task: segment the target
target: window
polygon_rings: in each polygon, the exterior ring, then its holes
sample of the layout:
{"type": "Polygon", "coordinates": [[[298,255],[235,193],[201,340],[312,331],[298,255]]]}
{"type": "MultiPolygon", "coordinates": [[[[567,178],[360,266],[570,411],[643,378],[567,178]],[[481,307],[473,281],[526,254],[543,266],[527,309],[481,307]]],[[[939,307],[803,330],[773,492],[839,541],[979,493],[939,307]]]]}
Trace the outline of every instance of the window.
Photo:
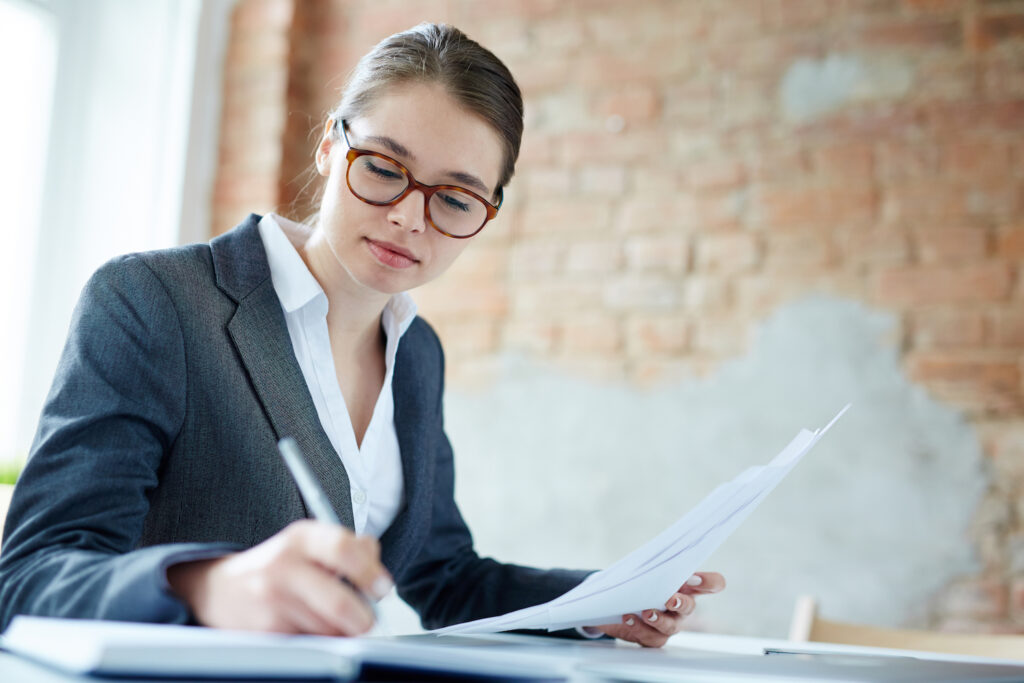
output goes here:
{"type": "Polygon", "coordinates": [[[2,0],[0,6],[0,99],[6,104],[0,108],[0,173],[5,243],[0,253],[0,318],[6,331],[0,336],[0,461],[21,460],[27,447],[18,437],[19,401],[29,337],[24,332],[29,324],[30,300],[25,294],[33,280],[42,205],[45,165],[57,55],[55,17],[46,5],[20,0],[2,0]]]}
{"type": "Polygon", "coordinates": [[[0,361],[0,460],[20,459],[26,455],[65,340],[73,307],[86,280],[99,265],[117,254],[171,246],[184,240],[205,239],[209,185],[215,165],[221,66],[231,0],[0,0],[0,102],[18,101],[19,107],[0,106],[0,159],[5,235],[14,238],[0,252],[3,334],[0,361]]]}

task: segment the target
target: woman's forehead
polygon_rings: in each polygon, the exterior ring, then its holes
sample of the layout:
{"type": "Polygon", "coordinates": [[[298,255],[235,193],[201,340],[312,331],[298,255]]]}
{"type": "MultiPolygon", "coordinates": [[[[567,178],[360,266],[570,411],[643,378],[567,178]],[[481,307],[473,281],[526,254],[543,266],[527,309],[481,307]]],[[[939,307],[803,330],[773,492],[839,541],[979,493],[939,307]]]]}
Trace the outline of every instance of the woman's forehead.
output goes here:
{"type": "Polygon", "coordinates": [[[459,173],[481,178],[491,191],[496,187],[503,161],[503,147],[500,136],[487,121],[464,107],[440,85],[413,83],[389,88],[377,97],[366,112],[348,123],[358,140],[357,145],[371,143],[421,173],[459,173]]]}

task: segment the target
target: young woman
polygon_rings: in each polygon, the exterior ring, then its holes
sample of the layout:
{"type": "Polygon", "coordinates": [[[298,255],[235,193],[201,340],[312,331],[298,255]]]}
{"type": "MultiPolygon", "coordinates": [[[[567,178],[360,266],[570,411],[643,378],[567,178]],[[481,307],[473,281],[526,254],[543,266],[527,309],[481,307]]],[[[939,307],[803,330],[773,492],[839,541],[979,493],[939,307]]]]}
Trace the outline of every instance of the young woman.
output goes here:
{"type": "MultiPolygon", "coordinates": [[[[586,572],[532,569],[479,558],[455,503],[452,453],[442,427],[443,357],[439,340],[404,292],[439,277],[499,211],[504,187],[512,175],[522,132],[522,100],[510,73],[494,55],[450,26],[422,25],[384,40],[361,60],[338,106],[328,117],[316,153],[316,169],[325,180],[319,214],[308,226],[276,216],[253,217],[211,243],[125,256],[103,265],[84,289],[30,457],[12,500],[0,564],[0,626],[19,613],[208,625],[218,627],[345,635],[361,634],[372,626],[372,614],[360,592],[379,599],[394,586],[430,628],[498,614],[550,600],[578,584],[586,572]],[[306,520],[307,512],[275,446],[283,436],[295,437],[345,525],[338,527],[306,520]]],[[[657,647],[679,629],[699,593],[719,591],[725,583],[718,573],[692,576],[662,609],[629,616],[593,631],[657,647]]]]}

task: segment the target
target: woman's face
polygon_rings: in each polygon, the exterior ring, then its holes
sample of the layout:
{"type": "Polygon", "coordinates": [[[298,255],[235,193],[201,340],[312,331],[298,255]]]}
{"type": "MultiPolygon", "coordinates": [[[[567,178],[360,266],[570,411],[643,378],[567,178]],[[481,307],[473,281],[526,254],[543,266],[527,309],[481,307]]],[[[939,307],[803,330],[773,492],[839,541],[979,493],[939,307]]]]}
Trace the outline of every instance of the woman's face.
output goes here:
{"type": "MultiPolygon", "coordinates": [[[[336,140],[327,132],[318,147],[316,163],[321,175],[328,176],[318,224],[338,266],[356,287],[391,295],[430,282],[446,270],[471,240],[450,238],[433,229],[425,219],[423,192],[414,191],[392,206],[376,206],[365,203],[352,194],[346,182],[347,165],[345,140],[338,134],[336,140]]],[[[383,93],[367,114],[349,121],[349,141],[353,147],[385,154],[403,164],[419,182],[429,185],[444,184],[460,185],[490,200],[494,194],[502,163],[502,148],[499,136],[484,120],[461,107],[441,86],[430,84],[404,84],[383,93]]]]}

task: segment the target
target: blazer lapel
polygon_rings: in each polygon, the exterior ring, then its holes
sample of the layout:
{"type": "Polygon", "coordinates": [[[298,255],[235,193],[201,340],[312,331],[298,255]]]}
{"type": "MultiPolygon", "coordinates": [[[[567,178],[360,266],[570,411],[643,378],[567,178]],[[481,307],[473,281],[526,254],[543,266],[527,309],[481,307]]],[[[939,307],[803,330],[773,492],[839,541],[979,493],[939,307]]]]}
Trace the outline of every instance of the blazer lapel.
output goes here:
{"type": "Polygon", "coordinates": [[[354,529],[349,480],[340,458],[323,429],[302,373],[295,358],[281,306],[272,282],[262,242],[257,227],[259,217],[251,216],[241,226],[211,242],[218,285],[238,303],[238,308],[228,324],[228,331],[250,378],[256,395],[264,410],[278,439],[289,435],[296,440],[343,524],[354,529]]]}
{"type": "Polygon", "coordinates": [[[418,338],[422,323],[418,318],[403,337],[396,356],[392,387],[395,408],[394,419],[401,456],[404,480],[406,504],[381,538],[382,563],[397,577],[412,558],[412,553],[426,536],[426,527],[430,524],[433,493],[433,452],[441,446],[436,440],[445,438],[443,433],[434,433],[431,428],[435,421],[427,402],[437,395],[439,376],[435,372],[433,378],[423,355],[424,344],[418,338]]]}

